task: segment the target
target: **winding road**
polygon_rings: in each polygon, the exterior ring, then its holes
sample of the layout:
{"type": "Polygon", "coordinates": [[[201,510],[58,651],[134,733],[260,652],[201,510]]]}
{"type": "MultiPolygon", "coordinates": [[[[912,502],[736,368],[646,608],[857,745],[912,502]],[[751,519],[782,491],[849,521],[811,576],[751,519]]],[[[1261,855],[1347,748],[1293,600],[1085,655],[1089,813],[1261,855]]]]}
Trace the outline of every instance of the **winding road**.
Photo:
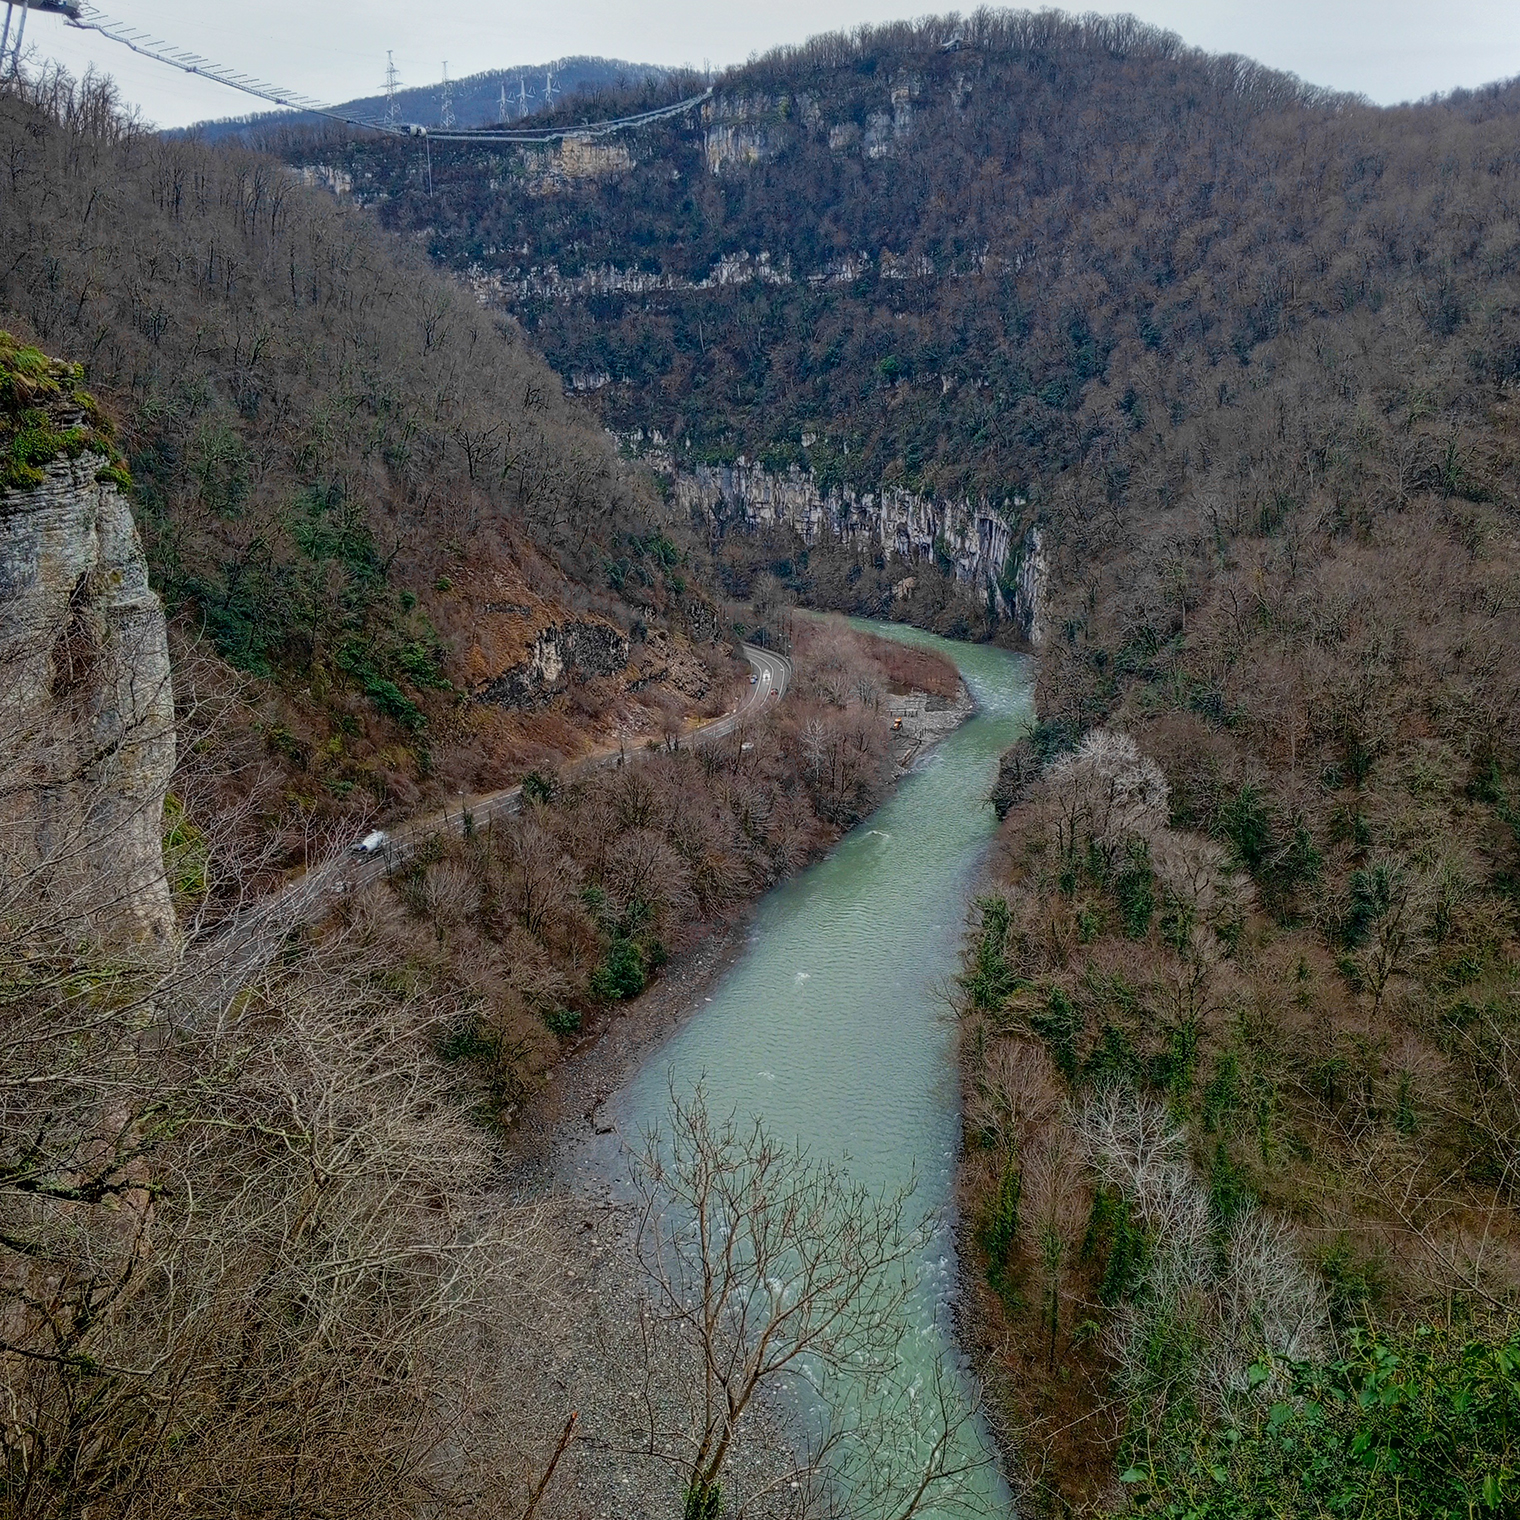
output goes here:
{"type": "MultiPolygon", "coordinates": [[[[276,912],[286,924],[310,923],[324,916],[335,898],[374,882],[403,864],[424,840],[440,832],[466,832],[520,812],[523,786],[518,786],[465,799],[455,807],[403,823],[389,833],[383,847],[370,854],[345,853],[327,860],[295,877],[259,907],[276,912]]],[[[792,677],[792,662],[783,655],[745,643],[742,650],[754,673],[753,683],[733,711],[706,723],[683,736],[688,744],[705,745],[731,735],[745,722],[758,716],[785,694],[792,677]]],[[[610,752],[578,762],[571,770],[586,770],[620,764],[622,752],[610,752]]],[[[264,920],[264,911],[255,916],[264,920]]]]}

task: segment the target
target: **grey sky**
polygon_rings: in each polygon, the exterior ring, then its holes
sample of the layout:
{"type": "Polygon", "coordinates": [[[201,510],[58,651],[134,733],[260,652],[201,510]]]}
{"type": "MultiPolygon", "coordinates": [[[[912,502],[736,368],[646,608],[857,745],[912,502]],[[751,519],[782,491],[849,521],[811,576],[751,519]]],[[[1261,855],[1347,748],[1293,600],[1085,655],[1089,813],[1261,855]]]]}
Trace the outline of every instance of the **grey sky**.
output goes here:
{"type": "MultiPolygon", "coordinates": [[[[934,9],[920,0],[768,0],[757,6],[716,5],[704,0],[375,0],[97,0],[110,17],[281,86],[334,102],[376,92],[383,80],[387,49],[393,49],[404,85],[437,81],[445,59],[453,76],[576,54],[597,54],[644,62],[720,66],[821,31],[919,14],[934,9]]],[[[1385,104],[1520,74],[1520,4],[1513,0],[1138,0],[1126,9],[1209,50],[1240,52],[1328,87],[1359,91],[1385,104]]],[[[90,63],[116,76],[125,97],[161,126],[258,109],[258,103],[135,57],[112,43],[39,14],[28,23],[27,43],[79,73],[90,63]]]]}

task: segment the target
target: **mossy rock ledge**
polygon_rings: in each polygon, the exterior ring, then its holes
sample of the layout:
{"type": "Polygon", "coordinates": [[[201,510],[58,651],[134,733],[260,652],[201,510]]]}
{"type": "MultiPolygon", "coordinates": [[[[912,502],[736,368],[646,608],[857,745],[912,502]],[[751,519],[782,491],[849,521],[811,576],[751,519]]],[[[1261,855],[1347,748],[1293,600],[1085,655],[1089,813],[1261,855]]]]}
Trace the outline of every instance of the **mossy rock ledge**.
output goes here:
{"type": "Polygon", "coordinates": [[[39,489],[46,481],[48,467],[63,458],[74,462],[90,454],[103,460],[100,477],[126,489],[131,478],[114,444],[114,429],[92,396],[83,387],[84,367],[55,359],[0,330],[0,493],[39,489]]]}

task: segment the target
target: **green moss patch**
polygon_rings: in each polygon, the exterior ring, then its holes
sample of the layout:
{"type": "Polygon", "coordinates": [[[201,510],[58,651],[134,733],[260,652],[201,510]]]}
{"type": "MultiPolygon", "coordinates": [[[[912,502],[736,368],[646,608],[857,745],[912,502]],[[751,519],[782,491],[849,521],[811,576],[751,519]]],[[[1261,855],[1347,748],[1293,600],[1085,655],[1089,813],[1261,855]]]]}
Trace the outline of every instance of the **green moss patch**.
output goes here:
{"type": "Polygon", "coordinates": [[[113,429],[90,394],[82,388],[83,367],[52,359],[38,349],[22,344],[8,333],[0,331],[0,491],[32,490],[44,484],[46,467],[59,457],[77,459],[88,453],[101,456],[108,460],[99,477],[124,488],[130,485],[130,475],[112,443],[113,429]]]}

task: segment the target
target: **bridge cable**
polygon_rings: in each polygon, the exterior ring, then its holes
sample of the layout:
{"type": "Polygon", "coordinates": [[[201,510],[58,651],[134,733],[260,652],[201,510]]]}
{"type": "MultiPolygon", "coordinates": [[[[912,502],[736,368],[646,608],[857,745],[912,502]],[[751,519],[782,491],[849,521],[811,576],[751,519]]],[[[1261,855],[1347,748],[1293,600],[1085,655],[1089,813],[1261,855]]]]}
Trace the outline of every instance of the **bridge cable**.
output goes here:
{"type": "Polygon", "coordinates": [[[56,6],[76,29],[96,32],[142,56],[287,109],[319,115],[349,127],[395,137],[424,137],[443,142],[485,142],[545,144],[570,138],[599,137],[676,116],[696,108],[712,97],[712,88],[669,106],[611,120],[564,127],[513,130],[499,128],[465,129],[437,132],[418,124],[395,124],[364,117],[347,115],[320,101],[243,74],[114,21],[94,4],[65,2],[56,6]]]}

